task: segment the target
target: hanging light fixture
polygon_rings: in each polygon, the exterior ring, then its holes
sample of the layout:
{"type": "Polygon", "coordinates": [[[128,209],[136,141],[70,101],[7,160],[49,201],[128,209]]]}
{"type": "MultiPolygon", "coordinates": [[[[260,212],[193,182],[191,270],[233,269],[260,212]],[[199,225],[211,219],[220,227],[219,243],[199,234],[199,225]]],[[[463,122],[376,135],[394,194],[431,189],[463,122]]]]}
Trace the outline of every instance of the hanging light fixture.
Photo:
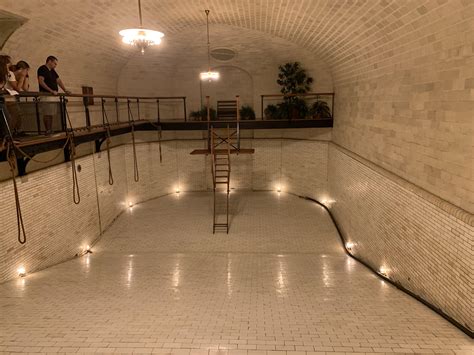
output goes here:
{"type": "Polygon", "coordinates": [[[161,38],[165,35],[158,31],[151,30],[143,28],[142,17],[141,4],[141,0],[138,0],[138,5],[140,25],[138,29],[125,29],[120,31],[119,34],[123,37],[122,42],[130,45],[135,46],[140,49],[141,53],[144,54],[146,48],[153,45],[157,45],[161,43],[161,38]]]}
{"type": "Polygon", "coordinates": [[[209,25],[209,16],[210,10],[205,10],[206,15],[207,33],[207,41],[208,61],[208,71],[206,72],[201,72],[200,75],[201,80],[209,80],[210,83],[213,80],[217,80],[219,77],[219,73],[215,71],[211,71],[210,58],[210,46],[209,25]]]}

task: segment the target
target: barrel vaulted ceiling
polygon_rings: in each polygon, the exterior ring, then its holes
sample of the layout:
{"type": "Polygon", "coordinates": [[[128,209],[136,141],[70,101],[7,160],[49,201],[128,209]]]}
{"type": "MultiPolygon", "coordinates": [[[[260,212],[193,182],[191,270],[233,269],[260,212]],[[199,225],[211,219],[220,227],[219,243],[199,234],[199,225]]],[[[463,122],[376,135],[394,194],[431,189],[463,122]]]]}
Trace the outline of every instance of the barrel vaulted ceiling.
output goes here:
{"type": "MultiPolygon", "coordinates": [[[[197,29],[201,31],[205,23],[204,9],[211,9],[210,24],[226,25],[256,31],[268,35],[268,39],[275,38],[285,39],[313,53],[329,65],[336,84],[343,84],[366,74],[377,75],[378,65],[382,71],[385,61],[392,66],[394,57],[400,62],[409,57],[432,36],[436,36],[450,27],[450,23],[456,23],[472,16],[474,1],[468,0],[207,0],[142,0],[144,26],[165,32],[167,45],[171,45],[174,36],[197,29]]],[[[13,34],[3,50],[34,56],[56,53],[60,56],[84,57],[84,66],[93,63],[107,71],[118,72],[135,54],[120,42],[118,30],[138,26],[137,0],[1,0],[0,8],[29,20],[13,34]]]]}

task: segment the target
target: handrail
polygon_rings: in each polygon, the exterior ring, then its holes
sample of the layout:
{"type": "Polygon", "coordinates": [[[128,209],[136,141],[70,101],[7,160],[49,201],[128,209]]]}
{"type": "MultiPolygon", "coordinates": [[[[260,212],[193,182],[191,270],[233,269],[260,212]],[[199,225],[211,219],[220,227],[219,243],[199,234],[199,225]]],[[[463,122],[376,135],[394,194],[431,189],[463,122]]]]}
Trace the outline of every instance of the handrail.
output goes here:
{"type": "MultiPolygon", "coordinates": [[[[119,121],[119,110],[125,103],[129,106],[132,101],[137,114],[137,120],[142,121],[142,114],[150,115],[149,109],[150,105],[156,105],[156,116],[153,112],[151,117],[146,117],[145,121],[155,122],[160,121],[160,103],[166,102],[167,99],[170,104],[177,106],[180,111],[172,110],[175,116],[169,118],[172,120],[180,120],[187,121],[186,96],[121,96],[93,94],[78,94],[62,93],[55,95],[45,92],[21,92],[17,95],[13,95],[0,93],[0,100],[7,101],[15,101],[20,105],[31,100],[35,105],[34,110],[36,127],[30,126],[26,133],[36,132],[40,135],[45,131],[50,131],[51,127],[46,127],[45,117],[52,116],[43,112],[43,116],[44,130],[41,121],[41,109],[45,105],[50,106],[53,102],[58,104],[61,127],[60,131],[63,132],[67,130],[67,123],[65,117],[68,108],[74,108],[78,107],[83,108],[84,123],[81,122],[81,117],[76,115],[81,111],[74,110],[76,119],[79,119],[79,125],[76,120],[76,126],[90,129],[94,122],[92,122],[95,112],[100,109],[101,104],[95,105],[87,99],[97,98],[103,106],[107,103],[110,104],[115,104],[115,116],[117,121],[119,121]],[[52,100],[42,100],[43,97],[48,98],[57,98],[52,100]],[[143,107],[147,107],[146,111],[142,111],[143,107]],[[97,110],[92,108],[96,106],[97,110]]],[[[55,114],[54,117],[59,117],[55,114]]],[[[30,120],[27,122],[34,122],[30,120]]]]}
{"type": "Polygon", "coordinates": [[[73,94],[59,93],[55,95],[45,92],[30,92],[32,91],[24,92],[18,92],[18,95],[11,95],[8,93],[0,94],[0,96],[23,97],[36,97],[40,96],[53,97],[66,97],[89,98],[99,98],[136,99],[152,100],[153,99],[179,99],[181,100],[186,98],[186,96],[122,96],[114,95],[106,94],[108,95],[88,94],[73,94]]]}
{"type": "Polygon", "coordinates": [[[309,96],[321,96],[325,95],[328,96],[333,96],[336,94],[333,92],[329,93],[310,93],[292,94],[264,94],[259,96],[264,97],[290,97],[309,96]]]}

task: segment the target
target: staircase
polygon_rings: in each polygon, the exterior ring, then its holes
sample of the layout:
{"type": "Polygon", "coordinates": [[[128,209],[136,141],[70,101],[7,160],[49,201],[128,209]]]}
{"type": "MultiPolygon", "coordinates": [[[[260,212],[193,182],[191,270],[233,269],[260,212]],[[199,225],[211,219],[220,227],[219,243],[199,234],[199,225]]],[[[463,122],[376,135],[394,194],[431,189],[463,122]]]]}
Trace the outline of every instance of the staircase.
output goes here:
{"type": "Polygon", "coordinates": [[[229,205],[230,183],[230,175],[231,169],[230,158],[231,146],[233,146],[231,139],[235,132],[231,135],[229,127],[228,125],[224,132],[221,132],[212,127],[210,131],[211,143],[212,172],[213,184],[213,196],[214,200],[213,215],[213,234],[219,229],[224,229],[228,235],[229,230],[229,205]],[[218,223],[219,207],[218,200],[219,194],[218,187],[223,187],[225,195],[225,214],[226,216],[225,223],[218,223]]]}

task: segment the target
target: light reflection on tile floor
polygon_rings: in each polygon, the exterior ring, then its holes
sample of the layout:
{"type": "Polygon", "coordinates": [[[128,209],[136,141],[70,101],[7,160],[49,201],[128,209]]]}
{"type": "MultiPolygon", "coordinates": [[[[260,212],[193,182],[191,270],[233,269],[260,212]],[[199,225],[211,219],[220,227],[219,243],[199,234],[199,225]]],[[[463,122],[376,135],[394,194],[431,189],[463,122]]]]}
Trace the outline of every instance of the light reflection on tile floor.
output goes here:
{"type": "Polygon", "coordinates": [[[170,353],[184,355],[293,355],[323,353],[473,353],[473,341],[449,323],[415,300],[380,280],[364,267],[345,255],[335,229],[325,211],[315,204],[290,195],[271,193],[232,193],[233,216],[230,235],[211,233],[211,193],[181,193],[154,200],[137,206],[120,217],[94,248],[94,253],[8,283],[0,285],[0,352],[73,352],[170,353]]]}

